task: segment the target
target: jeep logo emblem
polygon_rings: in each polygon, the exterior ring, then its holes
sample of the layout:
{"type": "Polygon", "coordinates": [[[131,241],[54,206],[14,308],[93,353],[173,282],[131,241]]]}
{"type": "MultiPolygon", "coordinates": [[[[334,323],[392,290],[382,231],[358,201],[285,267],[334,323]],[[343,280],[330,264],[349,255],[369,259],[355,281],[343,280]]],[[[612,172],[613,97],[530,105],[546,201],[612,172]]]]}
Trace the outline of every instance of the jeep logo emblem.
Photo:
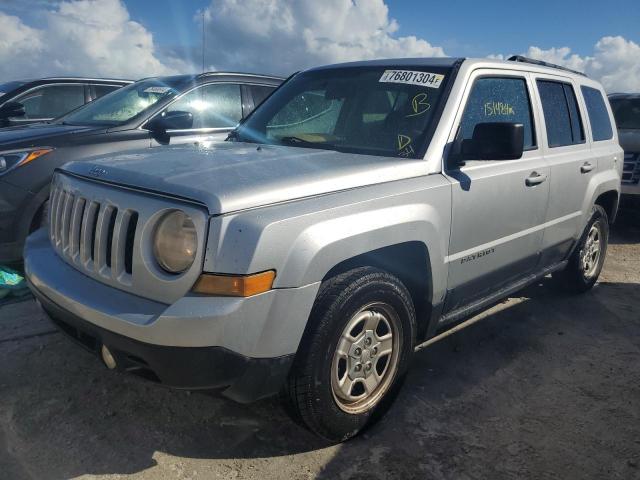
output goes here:
{"type": "Polygon", "coordinates": [[[106,169],[95,166],[89,170],[89,174],[98,177],[103,176],[107,174],[107,170],[106,169]]]}

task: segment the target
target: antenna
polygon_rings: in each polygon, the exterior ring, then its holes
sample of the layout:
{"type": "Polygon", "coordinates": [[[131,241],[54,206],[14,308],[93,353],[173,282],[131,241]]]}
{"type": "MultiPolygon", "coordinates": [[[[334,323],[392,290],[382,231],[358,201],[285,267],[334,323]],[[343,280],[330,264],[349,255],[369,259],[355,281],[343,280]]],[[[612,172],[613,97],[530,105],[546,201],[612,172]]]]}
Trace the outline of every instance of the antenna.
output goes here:
{"type": "Polygon", "coordinates": [[[205,11],[203,8],[202,13],[202,73],[206,72],[205,71],[205,11]]]}

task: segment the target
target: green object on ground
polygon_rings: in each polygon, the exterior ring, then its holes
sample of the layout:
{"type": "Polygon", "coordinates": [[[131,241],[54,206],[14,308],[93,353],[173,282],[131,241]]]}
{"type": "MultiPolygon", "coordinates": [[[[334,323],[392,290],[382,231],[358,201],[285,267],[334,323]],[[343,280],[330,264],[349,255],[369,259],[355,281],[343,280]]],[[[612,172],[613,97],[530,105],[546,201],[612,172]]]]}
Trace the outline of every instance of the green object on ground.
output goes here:
{"type": "Polygon", "coordinates": [[[7,267],[0,266],[0,299],[4,298],[10,295],[13,296],[21,296],[27,294],[29,291],[24,278],[20,273],[7,267]]]}

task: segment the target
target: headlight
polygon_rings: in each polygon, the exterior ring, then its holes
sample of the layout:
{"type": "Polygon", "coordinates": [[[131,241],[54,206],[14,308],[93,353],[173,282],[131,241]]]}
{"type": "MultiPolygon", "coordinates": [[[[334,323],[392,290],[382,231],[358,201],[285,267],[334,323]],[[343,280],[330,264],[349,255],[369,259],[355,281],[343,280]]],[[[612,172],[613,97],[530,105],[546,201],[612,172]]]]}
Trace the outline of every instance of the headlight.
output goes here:
{"type": "Polygon", "coordinates": [[[26,164],[39,157],[51,152],[54,149],[48,148],[44,148],[42,149],[0,153],[0,175],[16,167],[26,164]]]}
{"type": "Polygon", "coordinates": [[[197,234],[194,222],[188,215],[178,209],[167,214],[161,219],[156,228],[153,248],[155,257],[158,263],[165,271],[175,274],[181,273],[188,269],[194,262],[197,249],[197,234]]]}

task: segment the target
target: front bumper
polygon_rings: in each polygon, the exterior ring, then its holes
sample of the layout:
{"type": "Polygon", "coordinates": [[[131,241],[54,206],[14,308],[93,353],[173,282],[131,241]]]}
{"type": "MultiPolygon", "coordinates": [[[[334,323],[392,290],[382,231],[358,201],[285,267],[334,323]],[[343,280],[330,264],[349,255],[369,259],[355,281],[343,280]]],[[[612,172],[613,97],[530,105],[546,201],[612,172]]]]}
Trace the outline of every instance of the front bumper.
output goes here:
{"type": "Polygon", "coordinates": [[[26,218],[27,206],[33,197],[31,193],[0,180],[0,263],[13,263],[21,260],[24,242],[31,220],[26,218]],[[25,220],[28,220],[29,225],[26,224],[25,220]]]}
{"type": "Polygon", "coordinates": [[[175,347],[154,345],[131,339],[96,326],[62,309],[39,291],[33,285],[29,284],[44,311],[59,329],[91,352],[99,356],[103,345],[107,347],[115,360],[117,369],[135,374],[141,377],[170,387],[188,389],[222,389],[223,395],[241,403],[248,403],[277,393],[284,382],[294,358],[293,354],[275,358],[256,359],[243,356],[220,347],[175,347]]]}
{"type": "Polygon", "coordinates": [[[32,291],[53,321],[92,351],[98,352],[103,344],[114,351],[117,363],[124,369],[138,373],[168,385],[183,388],[224,388],[224,395],[242,402],[248,402],[277,392],[286,376],[300,340],[319,285],[315,284],[300,288],[275,290],[248,298],[186,296],[171,305],[155,302],[100,283],[82,274],[59,257],[52,249],[45,231],[40,229],[28,238],[25,250],[25,273],[32,291]]]}

